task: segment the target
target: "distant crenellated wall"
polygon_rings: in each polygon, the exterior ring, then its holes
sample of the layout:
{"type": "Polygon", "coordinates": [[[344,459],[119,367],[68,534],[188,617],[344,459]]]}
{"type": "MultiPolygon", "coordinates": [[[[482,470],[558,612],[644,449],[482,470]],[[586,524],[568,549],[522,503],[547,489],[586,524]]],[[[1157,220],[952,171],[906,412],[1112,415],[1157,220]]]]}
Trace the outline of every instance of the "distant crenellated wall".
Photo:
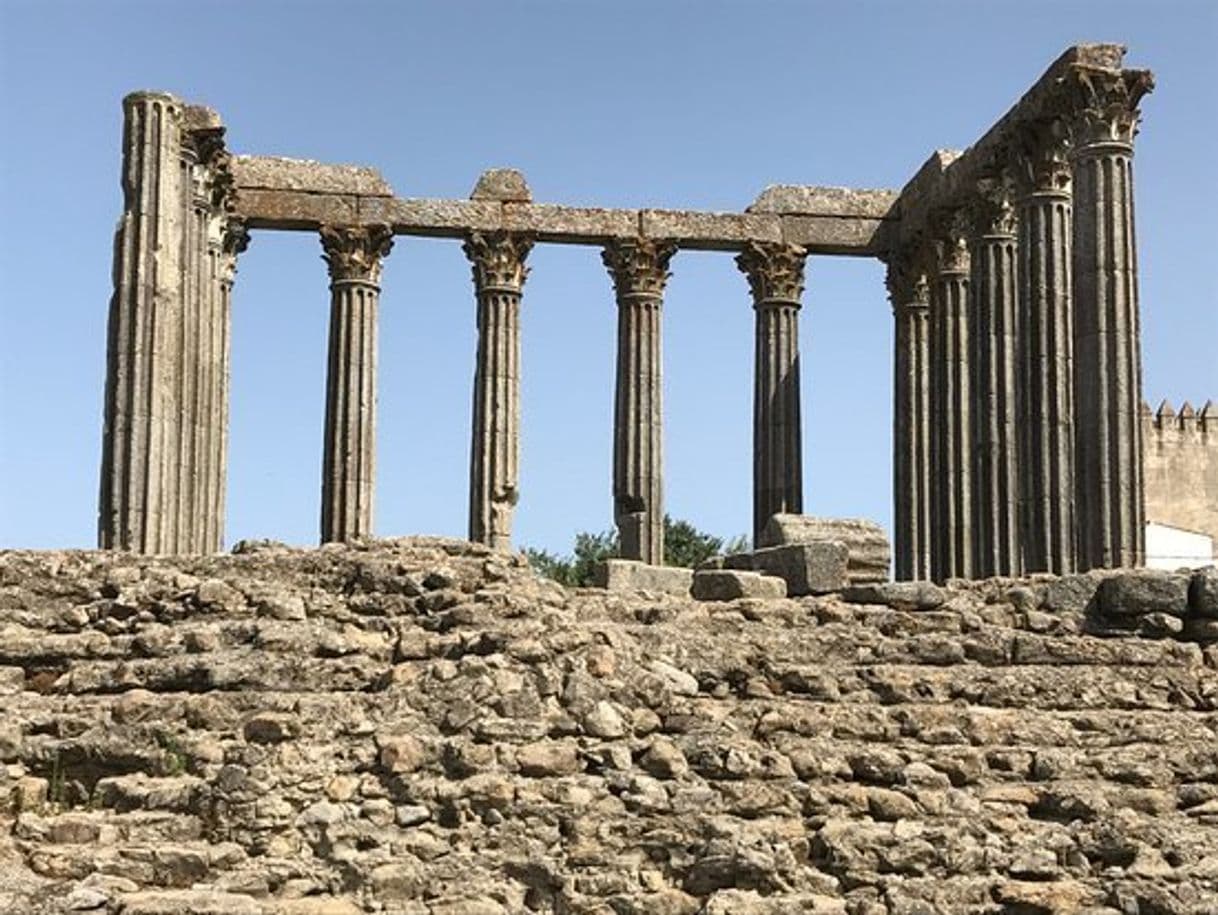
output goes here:
{"type": "Polygon", "coordinates": [[[1154,414],[1145,403],[1142,412],[1147,520],[1206,534],[1212,537],[1218,552],[1218,408],[1209,400],[1199,412],[1186,401],[1177,413],[1165,400],[1154,414]]]}

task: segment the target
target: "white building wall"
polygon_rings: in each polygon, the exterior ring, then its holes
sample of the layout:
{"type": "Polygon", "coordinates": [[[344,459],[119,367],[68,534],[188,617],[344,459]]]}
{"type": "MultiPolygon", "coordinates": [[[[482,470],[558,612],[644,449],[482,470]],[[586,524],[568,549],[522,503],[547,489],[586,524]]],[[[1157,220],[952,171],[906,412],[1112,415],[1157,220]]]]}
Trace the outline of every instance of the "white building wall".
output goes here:
{"type": "Polygon", "coordinates": [[[1208,535],[1149,521],[1146,526],[1146,567],[1171,570],[1183,567],[1199,567],[1213,564],[1214,550],[1213,538],[1208,535]]]}

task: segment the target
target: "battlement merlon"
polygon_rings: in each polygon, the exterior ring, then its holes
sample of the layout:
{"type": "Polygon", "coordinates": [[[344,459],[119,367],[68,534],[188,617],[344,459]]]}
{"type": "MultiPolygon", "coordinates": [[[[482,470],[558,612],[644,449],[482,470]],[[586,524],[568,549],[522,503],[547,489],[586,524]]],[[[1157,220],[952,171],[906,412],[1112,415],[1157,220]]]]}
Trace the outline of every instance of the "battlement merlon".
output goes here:
{"type": "Polygon", "coordinates": [[[1087,82],[1096,75],[1122,76],[1142,93],[1153,90],[1153,76],[1149,70],[1130,70],[1121,68],[1126,49],[1123,45],[1107,43],[1087,43],[1070,47],[1054,61],[1032,87],[979,139],[964,152],[940,151],[933,154],[901,191],[897,206],[903,217],[888,247],[895,248],[925,239],[929,222],[937,211],[958,208],[974,195],[980,181],[992,176],[1006,164],[1020,130],[1031,124],[1069,115],[1076,108],[1077,96],[1071,96],[1078,82],[1087,82]]]}
{"type": "Polygon", "coordinates": [[[540,242],[600,245],[615,239],[653,238],[672,241],[687,249],[739,251],[750,242],[781,242],[800,245],[812,253],[871,256],[879,254],[883,228],[896,218],[892,213],[896,191],[806,187],[767,188],[744,213],[731,213],[643,208],[625,209],[569,206],[514,199],[435,199],[398,197],[375,169],[274,157],[237,155],[232,160],[236,197],[234,214],[244,219],[250,228],[314,231],[323,225],[390,225],[396,234],[461,238],[472,232],[506,231],[528,233],[540,242]]]}

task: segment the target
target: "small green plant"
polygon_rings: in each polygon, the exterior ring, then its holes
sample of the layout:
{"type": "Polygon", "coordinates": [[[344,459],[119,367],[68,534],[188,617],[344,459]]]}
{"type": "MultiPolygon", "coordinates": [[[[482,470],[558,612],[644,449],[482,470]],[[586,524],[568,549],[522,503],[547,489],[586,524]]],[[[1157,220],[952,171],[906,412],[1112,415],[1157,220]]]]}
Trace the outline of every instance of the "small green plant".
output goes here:
{"type": "Polygon", "coordinates": [[[162,731],[156,734],[156,741],[162,752],[162,757],[161,761],[162,769],[166,775],[173,776],[182,774],[186,771],[187,763],[187,756],[174,734],[162,731]]]}
{"type": "Polygon", "coordinates": [[[47,797],[49,805],[56,809],[63,809],[66,805],[66,784],[64,768],[61,759],[60,750],[56,749],[53,757],[47,797]]]}

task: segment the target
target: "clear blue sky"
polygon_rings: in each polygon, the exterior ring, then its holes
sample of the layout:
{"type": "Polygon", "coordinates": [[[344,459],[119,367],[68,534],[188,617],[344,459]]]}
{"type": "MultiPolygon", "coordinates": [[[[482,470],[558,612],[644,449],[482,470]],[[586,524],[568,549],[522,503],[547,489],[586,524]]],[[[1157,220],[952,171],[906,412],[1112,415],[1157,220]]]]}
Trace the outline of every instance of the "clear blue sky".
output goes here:
{"type": "MultiPolygon", "coordinates": [[[[1218,2],[1066,2],[573,2],[79,2],[0,0],[0,214],[0,547],[93,546],[112,232],[119,210],[120,98],[134,88],[165,89],[223,114],[232,150],[376,165],[401,196],[466,197],[482,169],[520,167],[539,201],[594,205],[742,209],[770,182],[899,188],[935,148],[962,148],[981,135],[1069,44],[1109,40],[1129,45],[1128,65],[1154,69],[1159,87],[1146,101],[1136,163],[1146,395],[1151,401],[1218,398],[1218,305],[1214,217],[1218,210],[1218,2]]],[[[328,292],[318,241],[311,233],[257,233],[241,262],[235,295],[228,540],[258,536],[309,544],[317,538],[328,292]]],[[[457,242],[400,238],[385,267],[381,321],[377,533],[464,533],[475,312],[468,268],[457,242]]],[[[565,550],[575,531],[609,527],[614,307],[609,281],[595,249],[540,245],[532,255],[524,308],[522,496],[516,542],[565,550]]],[[[752,313],[746,284],[727,254],[678,253],[664,312],[669,511],[721,535],[745,532],[750,518],[752,313]]],[[[877,261],[810,257],[802,333],[806,511],[890,520],[891,317],[877,261]]]]}

